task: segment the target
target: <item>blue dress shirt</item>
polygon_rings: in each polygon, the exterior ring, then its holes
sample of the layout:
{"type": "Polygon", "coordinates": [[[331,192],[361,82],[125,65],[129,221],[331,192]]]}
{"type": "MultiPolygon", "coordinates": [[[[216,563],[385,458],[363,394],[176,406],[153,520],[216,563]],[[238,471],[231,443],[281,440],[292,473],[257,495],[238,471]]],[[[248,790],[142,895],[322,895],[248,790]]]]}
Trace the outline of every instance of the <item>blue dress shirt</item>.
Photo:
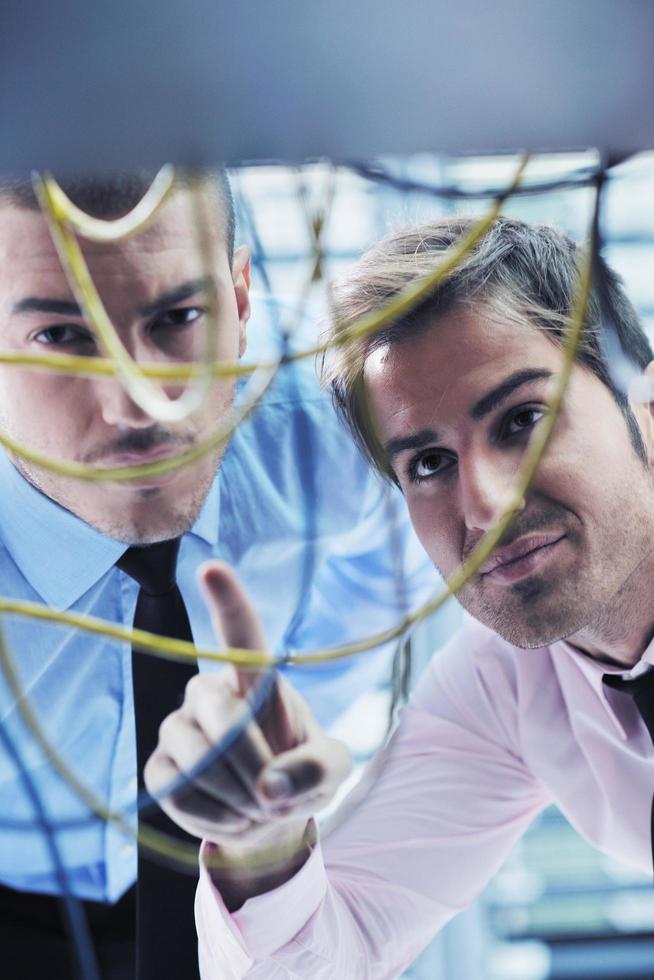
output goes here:
{"type": "MultiPolygon", "coordinates": [[[[390,626],[437,589],[437,576],[410,531],[403,501],[372,474],[334,414],[327,396],[320,392],[310,367],[281,371],[259,408],[235,433],[199,517],[181,543],[178,578],[197,645],[216,645],[211,624],[195,580],[196,567],[213,556],[227,560],[237,571],[261,616],[271,651],[304,650],[360,639],[390,626]]],[[[78,776],[111,809],[125,812],[133,822],[136,781],[130,647],[123,643],[29,619],[7,616],[1,625],[24,690],[48,738],[78,776]]],[[[137,593],[136,583],[114,566],[126,546],[106,537],[35,489],[2,453],[0,457],[0,594],[132,624],[137,593]]],[[[24,725],[5,678],[0,675],[0,719],[17,747],[49,819],[60,827],[56,835],[71,892],[82,898],[113,902],[133,883],[136,873],[135,844],[119,830],[95,818],[58,775],[24,725]]],[[[34,828],[35,810],[14,762],[0,747],[0,882],[15,888],[39,892],[57,892],[51,857],[41,832],[34,828]]],[[[387,675],[393,650],[392,646],[314,667],[288,669],[288,675],[311,704],[319,720],[327,725],[361,692],[387,675]]]]}

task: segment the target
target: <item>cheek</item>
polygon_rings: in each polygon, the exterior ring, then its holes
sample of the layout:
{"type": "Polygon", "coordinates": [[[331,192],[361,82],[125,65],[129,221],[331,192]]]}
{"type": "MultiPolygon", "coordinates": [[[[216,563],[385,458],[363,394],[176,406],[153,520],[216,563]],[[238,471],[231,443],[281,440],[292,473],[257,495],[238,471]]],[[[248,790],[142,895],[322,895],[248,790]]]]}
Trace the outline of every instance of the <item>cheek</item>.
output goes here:
{"type": "Polygon", "coordinates": [[[622,488],[626,478],[641,466],[630,443],[628,434],[615,426],[596,430],[589,426],[574,437],[554,442],[550,451],[540,465],[534,480],[534,489],[576,510],[591,511],[603,497],[612,496],[615,489],[622,488]]]}
{"type": "Polygon", "coordinates": [[[460,543],[458,539],[456,522],[453,515],[442,504],[430,497],[417,493],[406,498],[412,524],[423,547],[431,559],[441,572],[447,574],[455,569],[460,562],[460,543]]]}
{"type": "Polygon", "coordinates": [[[198,427],[203,430],[214,429],[221,423],[234,398],[234,383],[231,379],[214,383],[203,405],[195,417],[198,427]]]}
{"type": "Polygon", "coordinates": [[[23,440],[31,446],[41,446],[72,441],[85,430],[91,413],[88,383],[78,382],[70,378],[44,375],[27,374],[17,371],[5,371],[0,377],[0,417],[9,434],[23,440]]]}
{"type": "Polygon", "coordinates": [[[225,288],[218,294],[218,308],[221,312],[217,318],[206,317],[203,329],[195,331],[193,338],[194,344],[194,359],[201,360],[204,352],[207,331],[214,332],[216,347],[216,359],[232,363],[238,361],[241,336],[239,318],[236,299],[232,288],[225,288]]]}

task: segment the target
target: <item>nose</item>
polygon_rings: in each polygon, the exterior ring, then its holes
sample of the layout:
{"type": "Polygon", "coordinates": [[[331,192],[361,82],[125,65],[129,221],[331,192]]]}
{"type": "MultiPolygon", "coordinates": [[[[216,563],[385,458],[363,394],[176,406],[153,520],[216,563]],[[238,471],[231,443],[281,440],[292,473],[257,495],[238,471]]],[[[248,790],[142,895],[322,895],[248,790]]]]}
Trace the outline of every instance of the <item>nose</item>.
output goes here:
{"type": "MultiPolygon", "coordinates": [[[[463,516],[466,527],[471,531],[476,530],[486,532],[495,526],[513,499],[518,470],[509,459],[493,457],[490,453],[459,461],[459,475],[460,497],[463,516]]],[[[524,499],[517,503],[519,510],[524,508],[524,499]]]]}
{"type": "Polygon", "coordinates": [[[138,404],[134,402],[121,383],[116,378],[112,378],[96,382],[97,397],[103,421],[109,426],[115,427],[146,428],[152,426],[154,420],[138,404]]]}

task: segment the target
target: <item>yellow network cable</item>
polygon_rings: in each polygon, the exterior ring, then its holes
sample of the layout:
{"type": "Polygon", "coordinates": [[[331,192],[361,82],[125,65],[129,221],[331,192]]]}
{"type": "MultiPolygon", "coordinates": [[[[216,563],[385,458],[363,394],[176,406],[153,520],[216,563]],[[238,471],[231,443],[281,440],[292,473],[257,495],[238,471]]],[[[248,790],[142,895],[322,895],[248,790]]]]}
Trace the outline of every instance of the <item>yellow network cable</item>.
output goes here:
{"type": "Polygon", "coordinates": [[[83,614],[57,611],[37,602],[0,597],[0,614],[39,620],[80,630],[95,635],[99,635],[135,646],[145,651],[158,653],[165,659],[181,661],[201,659],[225,663],[234,662],[233,654],[238,658],[235,662],[240,664],[262,667],[274,665],[275,661],[269,654],[241,649],[225,652],[214,649],[197,647],[191,642],[165,637],[145,631],[121,626],[101,618],[83,614]]]}
{"type": "MultiPolygon", "coordinates": [[[[141,200],[128,214],[115,219],[97,218],[80,209],[71,201],[52,177],[46,176],[45,180],[50,209],[54,220],[64,222],[88,240],[109,243],[128,238],[144,230],[158,213],[175,190],[175,168],[170,164],[166,164],[156,174],[151,185],[141,200]]],[[[33,178],[36,184],[37,193],[42,180],[36,173],[33,178]]]]}
{"type": "MultiPolygon", "coordinates": [[[[497,216],[503,202],[520,183],[528,159],[523,156],[510,185],[498,198],[491,209],[451,251],[448,257],[433,271],[382,306],[380,310],[360,318],[338,336],[335,343],[344,344],[378,330],[388,322],[404,314],[438,286],[483,236],[497,216]]],[[[60,474],[90,480],[116,480],[133,479],[166,472],[184,466],[224,443],[258,399],[252,399],[220,431],[201,444],[186,452],[166,459],[136,466],[101,469],[67,461],[54,461],[31,451],[0,434],[0,444],[35,463],[60,474]]],[[[369,650],[404,634],[407,629],[439,607],[450,594],[452,590],[431,601],[390,629],[359,642],[302,654],[289,655],[286,662],[298,665],[335,660],[369,650]]],[[[24,616],[36,616],[94,632],[103,632],[98,620],[68,613],[55,613],[35,604],[24,603],[20,604],[2,600],[0,609],[24,616]]],[[[206,651],[207,659],[231,660],[245,665],[248,659],[241,651],[226,652],[206,651]]],[[[157,638],[148,642],[147,650],[170,655],[175,649],[165,639],[157,638]]],[[[114,624],[106,623],[105,634],[116,636],[114,624]]],[[[270,662],[268,655],[260,651],[260,665],[270,662]]],[[[327,349],[329,342],[299,356],[327,349]]],[[[126,631],[120,637],[131,643],[132,631],[126,631]]],[[[461,584],[455,586],[454,592],[475,572],[473,567],[461,584]]],[[[277,361],[265,366],[264,371],[279,366],[277,361]]],[[[488,556],[484,551],[476,567],[488,556]]],[[[485,548],[485,538],[477,548],[485,548]]],[[[505,529],[497,533],[497,541],[505,529]]],[[[496,541],[490,544],[489,554],[496,541]]]]}
{"type": "MultiPolygon", "coordinates": [[[[144,207],[148,195],[125,217],[112,222],[89,218],[72,204],[52,177],[34,177],[35,191],[49,224],[52,237],[72,289],[88,324],[92,326],[104,351],[114,363],[118,377],[133,401],[154,419],[163,422],[180,422],[198,410],[207,398],[212,379],[211,364],[215,359],[217,344],[217,305],[214,286],[212,291],[201,370],[178,398],[171,399],[144,376],[136,361],[131,357],[118,335],[93,282],[85,258],[73,229],[95,240],[115,242],[142,229],[153,219],[165,202],[174,185],[173,171],[159,193],[153,196],[150,207],[144,207]]],[[[198,207],[199,226],[201,237],[201,253],[208,282],[213,283],[213,236],[203,231],[206,224],[206,213],[198,207]]],[[[193,201],[201,195],[202,188],[199,180],[191,196],[193,201]]]]}
{"type": "Polygon", "coordinates": [[[220,447],[227,442],[236,428],[255,408],[267,388],[272,382],[281,361],[279,360],[257,366],[244,394],[243,402],[238,409],[234,408],[221,423],[213,434],[186,451],[149,463],[126,466],[101,468],[96,466],[64,460],[56,460],[28,448],[0,431],[0,444],[17,456],[52,472],[81,480],[96,482],[108,482],[127,481],[164,473],[179,469],[201,458],[220,447]]]}
{"type": "MultiPolygon", "coordinates": [[[[434,611],[461,588],[478,569],[490,554],[519,510],[551,437],[561,408],[583,327],[591,284],[592,257],[595,243],[593,236],[581,267],[576,299],[563,350],[563,363],[549,406],[549,411],[531,437],[525,459],[511,496],[511,500],[496,527],[486,534],[469,559],[448,582],[446,591],[403,620],[397,627],[371,639],[333,649],[319,650],[307,655],[289,657],[287,662],[296,663],[318,662],[353,655],[401,634],[409,627],[434,611]]],[[[24,720],[56,769],[92,811],[102,818],[116,822],[128,833],[135,833],[122,816],[110,813],[102,803],[94,799],[61,759],[43,733],[24,693],[20,689],[10,656],[4,644],[0,644],[0,659],[24,720]]],[[[110,631],[98,620],[89,617],[64,613],[53,614],[41,607],[38,616],[131,641],[146,649],[183,659],[190,655],[190,651],[177,641],[171,641],[138,631],[124,629],[112,626],[110,631]]],[[[221,652],[194,650],[192,655],[230,661],[254,668],[271,665],[271,657],[264,651],[247,651],[234,649],[221,652]]],[[[155,852],[188,863],[189,855],[179,842],[147,830],[140,838],[143,845],[155,852]]],[[[27,604],[17,602],[10,611],[9,600],[4,600],[0,611],[36,615],[36,610],[27,611],[27,604]]],[[[599,190],[595,208],[595,220],[599,206],[599,190]]],[[[593,235],[596,227],[596,219],[593,224],[593,235]]]]}
{"type": "MultiPolygon", "coordinates": [[[[435,270],[422,278],[375,311],[363,316],[328,341],[287,356],[285,361],[297,361],[326,352],[332,347],[345,346],[355,339],[361,339],[378,331],[391,321],[404,315],[439,286],[484,235],[498,215],[504,202],[518,186],[529,158],[523,157],[510,185],[496,200],[489,212],[456,244],[447,257],[435,270]]],[[[61,373],[86,376],[110,376],[118,373],[113,358],[90,358],[61,354],[43,354],[8,352],[0,352],[0,363],[8,363],[61,373]]],[[[207,365],[201,362],[139,365],[139,370],[144,377],[173,382],[183,382],[200,373],[207,365]]],[[[226,378],[243,376],[253,372],[256,366],[270,366],[263,362],[259,365],[214,361],[210,366],[214,377],[226,378]]]]}
{"type": "MultiPolygon", "coordinates": [[[[44,353],[5,351],[0,351],[0,363],[18,366],[46,372],[94,378],[116,376],[116,369],[111,358],[100,358],[59,353],[44,353]]],[[[205,368],[201,362],[179,362],[164,364],[152,362],[139,364],[139,367],[145,377],[170,382],[186,382],[205,368]]],[[[224,378],[237,377],[253,373],[258,364],[243,364],[218,360],[210,364],[213,378],[224,378]]]]}
{"type": "MultiPolygon", "coordinates": [[[[334,338],[311,348],[286,357],[285,361],[295,361],[324,352],[334,346],[344,346],[352,341],[372,334],[404,314],[437,288],[483,236],[497,216],[504,201],[518,185],[528,161],[523,157],[511,184],[500,196],[489,211],[452,250],[450,255],[433,271],[384,304],[379,310],[361,317],[334,338]]],[[[17,455],[49,471],[83,480],[98,481],[130,480],[165,473],[186,465],[211,451],[228,438],[235,426],[223,430],[190,451],[161,460],[136,466],[105,469],[51,458],[34,452],[0,433],[0,444],[17,455]]],[[[87,366],[85,358],[74,358],[68,355],[32,355],[12,353],[0,356],[0,362],[37,366],[42,369],[54,369],[68,373],[112,374],[113,359],[89,361],[87,366]]],[[[148,375],[170,380],[190,377],[203,368],[202,362],[193,364],[160,366],[146,370],[148,375]]],[[[253,366],[221,365],[221,377],[252,372],[257,368],[270,371],[276,370],[281,362],[277,360],[253,366]]],[[[215,364],[209,369],[217,370],[215,364]]],[[[145,376],[143,368],[138,371],[145,376]]]]}
{"type": "MultiPolygon", "coordinates": [[[[495,527],[487,532],[469,558],[448,581],[446,590],[401,620],[396,626],[361,641],[335,647],[320,648],[304,654],[289,654],[283,662],[295,665],[315,664],[349,657],[367,651],[400,637],[418,622],[437,611],[449,597],[455,595],[469,580],[490,555],[507,529],[513,517],[519,510],[552,434],[571,372],[582,329],[591,283],[592,241],[580,272],[579,285],[563,352],[563,363],[547,414],[532,435],[524,461],[511,495],[510,501],[495,527]]],[[[265,651],[225,650],[194,650],[192,645],[130,630],[102,620],[84,615],[52,611],[37,603],[0,599],[0,612],[9,612],[22,616],[39,618],[138,644],[146,650],[178,659],[185,659],[191,656],[255,667],[270,666],[271,658],[265,651]]]]}
{"type": "Polygon", "coordinates": [[[53,768],[72,791],[88,808],[98,818],[115,826],[126,836],[136,840],[151,853],[165,856],[197,870],[197,850],[167,835],[148,827],[137,828],[121,813],[113,812],[98,798],[94,795],[65,762],[46,735],[25,693],[22,689],[14,664],[7,647],[2,630],[0,630],[0,665],[14,698],[23,722],[53,768]]]}

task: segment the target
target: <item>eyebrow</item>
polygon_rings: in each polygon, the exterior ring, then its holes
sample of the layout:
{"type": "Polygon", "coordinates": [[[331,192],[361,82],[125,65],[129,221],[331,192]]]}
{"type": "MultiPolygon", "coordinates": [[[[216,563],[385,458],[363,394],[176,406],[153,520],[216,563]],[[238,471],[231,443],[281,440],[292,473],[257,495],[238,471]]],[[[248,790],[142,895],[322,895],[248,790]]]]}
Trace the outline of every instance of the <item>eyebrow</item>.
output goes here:
{"type": "MultiPolygon", "coordinates": [[[[539,380],[549,380],[552,376],[552,372],[546,369],[529,369],[515,372],[475,402],[469,411],[469,416],[477,422],[490,413],[511,395],[516,389],[527,383],[539,380]]],[[[390,461],[401,452],[412,449],[419,449],[439,441],[438,433],[434,429],[426,428],[410,435],[392,439],[383,447],[390,461]]]]}
{"type": "Polygon", "coordinates": [[[479,421],[495,409],[504,401],[518,388],[527,383],[539,380],[549,380],[552,376],[552,372],[546,369],[528,369],[515,372],[482,397],[470,408],[469,415],[473,420],[479,421]]]}
{"type": "Polygon", "coordinates": [[[42,313],[78,317],[82,316],[80,308],[75,301],[50,298],[28,297],[16,303],[13,308],[12,314],[31,313],[42,313]]]}
{"type": "MultiPolygon", "coordinates": [[[[140,307],[139,314],[144,317],[154,316],[191,297],[209,289],[213,286],[213,279],[210,275],[196,279],[187,281],[163,293],[155,300],[140,307]]],[[[12,310],[13,314],[41,313],[82,318],[83,314],[78,304],[72,300],[64,300],[52,298],[26,297],[15,304],[12,310]]]]}
{"type": "Polygon", "coordinates": [[[154,316],[202,292],[207,291],[214,286],[214,278],[210,275],[188,281],[163,293],[155,300],[140,307],[139,312],[141,316],[147,317],[154,316]]]}
{"type": "Polygon", "coordinates": [[[438,441],[438,436],[435,430],[429,429],[424,429],[405,437],[400,437],[392,439],[384,446],[384,450],[390,460],[400,453],[406,450],[423,448],[425,446],[438,441]]]}

